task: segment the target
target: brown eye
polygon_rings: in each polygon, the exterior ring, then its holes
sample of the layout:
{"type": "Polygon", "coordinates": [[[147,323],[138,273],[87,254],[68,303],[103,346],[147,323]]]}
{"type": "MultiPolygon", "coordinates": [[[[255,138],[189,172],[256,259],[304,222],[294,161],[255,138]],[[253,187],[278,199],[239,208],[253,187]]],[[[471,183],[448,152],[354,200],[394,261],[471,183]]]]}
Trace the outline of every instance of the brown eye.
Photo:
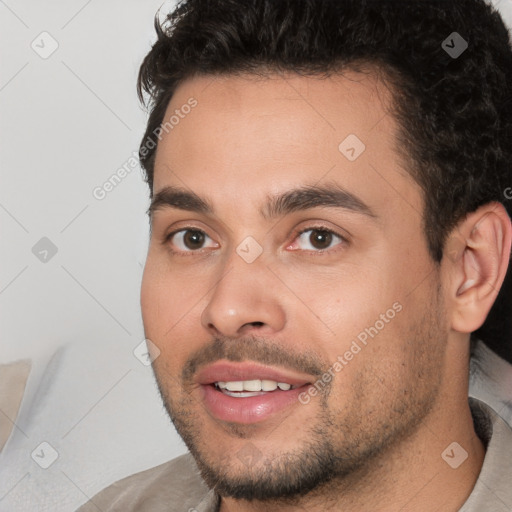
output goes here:
{"type": "Polygon", "coordinates": [[[343,245],[348,243],[345,237],[339,235],[333,231],[319,227],[317,228],[311,227],[300,232],[297,236],[296,240],[289,248],[293,250],[303,250],[322,253],[335,248],[340,245],[343,245]]]}
{"type": "Polygon", "coordinates": [[[215,242],[204,232],[198,229],[192,229],[182,229],[167,236],[167,243],[169,243],[173,252],[182,253],[198,252],[202,249],[209,249],[218,248],[219,244],[215,242]]]}
{"type": "Polygon", "coordinates": [[[192,230],[187,230],[183,237],[183,242],[185,246],[189,249],[194,250],[201,248],[204,242],[205,238],[204,233],[200,231],[192,230]]]}
{"type": "Polygon", "coordinates": [[[314,248],[319,250],[326,249],[331,245],[333,238],[333,234],[327,231],[321,230],[311,230],[311,233],[309,237],[309,241],[314,248]]]}

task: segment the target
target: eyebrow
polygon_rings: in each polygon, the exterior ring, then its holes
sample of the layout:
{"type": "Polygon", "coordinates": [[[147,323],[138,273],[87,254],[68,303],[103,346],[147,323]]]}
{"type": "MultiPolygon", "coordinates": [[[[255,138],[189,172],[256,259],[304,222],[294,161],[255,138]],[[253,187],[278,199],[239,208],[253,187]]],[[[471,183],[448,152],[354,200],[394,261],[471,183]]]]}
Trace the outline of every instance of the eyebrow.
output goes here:
{"type": "MultiPolygon", "coordinates": [[[[337,208],[361,214],[373,218],[378,217],[369,206],[364,203],[360,198],[344,189],[334,181],[321,186],[313,185],[299,187],[277,195],[268,195],[265,204],[259,211],[264,220],[271,220],[293,212],[320,207],[337,208]]],[[[151,218],[155,212],[167,208],[172,208],[210,215],[214,215],[214,209],[210,199],[202,197],[191,191],[179,187],[167,186],[154,195],[147,213],[151,218]]]]}

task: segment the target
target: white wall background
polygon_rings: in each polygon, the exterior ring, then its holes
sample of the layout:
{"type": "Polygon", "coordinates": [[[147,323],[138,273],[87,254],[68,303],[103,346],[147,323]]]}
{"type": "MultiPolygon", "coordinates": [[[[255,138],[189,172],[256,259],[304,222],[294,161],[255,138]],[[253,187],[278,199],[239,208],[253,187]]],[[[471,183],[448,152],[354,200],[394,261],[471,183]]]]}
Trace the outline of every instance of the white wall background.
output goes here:
{"type": "MultiPolygon", "coordinates": [[[[159,403],[150,369],[135,358],[132,350],[144,339],[139,304],[139,289],[146,249],[148,190],[138,166],[101,201],[93,197],[93,190],[110,178],[137,150],[147,117],[138,104],[135,88],[138,67],[153,41],[153,17],[163,0],[50,0],[45,2],[0,0],[0,363],[28,357],[34,361],[27,392],[11,438],[0,455],[0,511],[70,511],[105,486],[119,478],[164,461],[185,450],[159,403]],[[30,456],[44,441],[58,453],[58,460],[45,471],[30,456]],[[53,256],[44,237],[58,250],[53,256]]],[[[512,0],[493,0],[509,23],[512,27],[512,0]]],[[[172,2],[166,2],[162,10],[166,13],[172,2]]]]}
{"type": "MultiPolygon", "coordinates": [[[[101,201],[92,194],[136,153],[145,126],[146,114],[139,105],[135,87],[139,65],[154,40],[153,18],[163,0],[52,0],[48,2],[1,0],[0,11],[0,364],[23,358],[32,359],[32,368],[23,402],[11,436],[0,455],[0,512],[71,511],[112,481],[157,464],[185,451],[160,403],[150,368],[138,361],[132,351],[144,339],[139,303],[139,289],[147,244],[148,224],[145,213],[149,195],[138,166],[101,201]],[[57,453],[58,459],[47,469],[41,468],[33,454],[43,451],[48,462],[57,453]],[[48,243],[40,240],[47,237],[56,250],[54,255],[48,243]]],[[[174,3],[164,3],[163,13],[174,3]]],[[[10,420],[0,413],[0,422],[10,420]]]]}
{"type": "Polygon", "coordinates": [[[146,118],[136,99],[135,84],[138,68],[153,39],[153,18],[162,0],[89,0],[64,0],[18,2],[0,1],[0,170],[1,174],[0,205],[1,241],[0,288],[1,325],[0,332],[0,362],[32,356],[72,340],[89,342],[93,339],[116,338],[132,344],[143,339],[138,293],[145,248],[147,191],[138,167],[101,201],[93,198],[92,189],[103,184],[137,150],[146,118]],[[57,254],[46,262],[41,262],[32,252],[32,247],[43,237],[47,237],[57,248],[57,254]],[[45,57],[55,43],[59,48],[45,59],[31,48],[31,41],[45,57]],[[44,31],[51,36],[39,36],[44,31]]]}

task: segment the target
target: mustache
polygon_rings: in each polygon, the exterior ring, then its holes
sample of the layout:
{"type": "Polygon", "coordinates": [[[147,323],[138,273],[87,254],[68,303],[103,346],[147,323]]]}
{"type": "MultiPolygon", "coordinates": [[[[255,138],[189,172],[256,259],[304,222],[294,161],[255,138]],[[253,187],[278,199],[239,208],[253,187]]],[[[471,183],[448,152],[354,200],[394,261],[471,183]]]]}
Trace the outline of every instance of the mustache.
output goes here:
{"type": "Polygon", "coordinates": [[[300,353],[293,353],[272,341],[255,336],[249,336],[234,339],[220,336],[214,338],[212,342],[197,350],[189,357],[182,370],[182,383],[192,384],[194,376],[200,368],[217,361],[223,359],[233,362],[249,361],[270,366],[278,366],[293,371],[304,373],[315,376],[320,376],[324,374],[329,365],[322,361],[315,352],[311,351],[300,353]]]}

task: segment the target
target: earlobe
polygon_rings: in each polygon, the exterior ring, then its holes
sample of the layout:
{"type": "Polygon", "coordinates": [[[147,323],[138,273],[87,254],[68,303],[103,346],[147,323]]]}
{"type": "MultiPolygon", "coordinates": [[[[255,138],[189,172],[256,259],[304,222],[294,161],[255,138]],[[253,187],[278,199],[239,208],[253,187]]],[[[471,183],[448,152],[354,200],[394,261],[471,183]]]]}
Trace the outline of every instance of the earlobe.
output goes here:
{"type": "Polygon", "coordinates": [[[453,289],[452,328],[458,332],[470,333],[481,327],[498,295],[507,271],[510,255],[512,232],[511,222],[503,205],[495,202],[485,205],[466,217],[462,223],[456,228],[456,238],[462,246],[461,250],[457,251],[460,256],[450,262],[453,279],[453,289]]]}

